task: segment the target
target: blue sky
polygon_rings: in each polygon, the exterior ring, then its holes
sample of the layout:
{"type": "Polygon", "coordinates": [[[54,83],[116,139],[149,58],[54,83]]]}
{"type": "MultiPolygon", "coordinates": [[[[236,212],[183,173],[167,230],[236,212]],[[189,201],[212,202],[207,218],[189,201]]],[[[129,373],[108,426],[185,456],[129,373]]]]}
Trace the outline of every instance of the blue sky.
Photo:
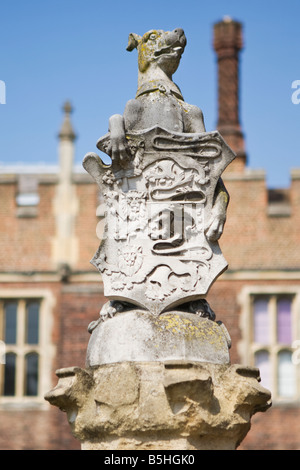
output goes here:
{"type": "Polygon", "coordinates": [[[292,104],[292,81],[300,80],[299,53],[299,36],[300,0],[288,0],[281,2],[266,0],[244,2],[232,0],[141,1],[63,0],[2,0],[0,6],[0,79],[6,83],[6,104],[0,104],[0,162],[6,164],[36,164],[40,163],[57,164],[57,136],[62,120],[62,106],[65,100],[70,100],[74,107],[72,119],[78,137],[76,141],[76,163],[80,164],[85,154],[90,151],[96,151],[96,140],[107,132],[109,115],[122,113],[127,100],[134,97],[137,84],[137,51],[126,52],[128,34],[132,31],[141,35],[152,28],[170,30],[181,26],[185,31],[188,43],[179,68],[173,79],[180,87],[187,102],[197,105],[203,110],[208,131],[215,129],[217,117],[217,79],[216,58],[212,46],[212,25],[227,15],[243,23],[245,47],[241,54],[240,93],[241,101],[240,112],[250,168],[265,169],[268,187],[289,187],[291,168],[300,167],[300,104],[292,104]]]}

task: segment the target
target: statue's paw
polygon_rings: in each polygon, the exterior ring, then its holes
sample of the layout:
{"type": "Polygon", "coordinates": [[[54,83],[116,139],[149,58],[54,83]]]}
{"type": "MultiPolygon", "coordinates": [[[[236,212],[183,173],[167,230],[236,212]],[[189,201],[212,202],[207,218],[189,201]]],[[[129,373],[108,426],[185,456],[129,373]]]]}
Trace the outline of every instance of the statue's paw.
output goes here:
{"type": "Polygon", "coordinates": [[[208,302],[204,299],[197,299],[199,300],[191,301],[189,305],[189,310],[197,315],[201,317],[207,318],[213,321],[215,321],[216,316],[214,312],[211,308],[208,302]]]}
{"type": "Polygon", "coordinates": [[[96,327],[101,323],[109,319],[110,318],[112,318],[119,312],[125,311],[126,305],[118,301],[107,301],[100,310],[99,317],[96,321],[92,321],[88,326],[88,332],[91,334],[96,327]]]}
{"type": "Polygon", "coordinates": [[[101,318],[98,319],[94,321],[93,321],[89,324],[87,329],[90,334],[92,334],[93,331],[98,325],[101,321],[101,318]]]}
{"type": "Polygon", "coordinates": [[[223,218],[214,218],[205,231],[206,236],[209,241],[214,242],[218,241],[221,236],[223,232],[225,222],[223,218]]]}

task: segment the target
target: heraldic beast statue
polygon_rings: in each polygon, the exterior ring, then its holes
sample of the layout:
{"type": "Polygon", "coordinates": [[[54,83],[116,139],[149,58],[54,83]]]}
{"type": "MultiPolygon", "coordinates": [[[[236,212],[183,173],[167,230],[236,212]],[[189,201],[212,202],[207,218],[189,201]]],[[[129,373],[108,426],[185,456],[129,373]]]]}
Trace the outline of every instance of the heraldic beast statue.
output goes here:
{"type": "Polygon", "coordinates": [[[83,166],[98,184],[105,201],[106,211],[105,230],[101,244],[92,261],[102,275],[105,295],[109,300],[101,310],[99,320],[91,323],[88,328],[91,333],[103,321],[125,311],[137,308],[157,317],[175,308],[215,321],[215,315],[205,299],[212,282],[228,267],[217,242],[223,231],[229,197],[220,175],[235,156],[218,132],[206,132],[202,112],[198,107],[185,102],[179,88],[172,80],[172,76],[177,69],[186,44],[186,38],[183,30],[178,28],[172,31],[152,30],[141,36],[130,33],[127,51],[138,50],[138,86],[136,97],[128,101],[123,115],[113,115],[109,120],[109,132],[97,142],[97,148],[111,157],[111,165],[105,165],[97,154],[90,153],[85,156],[83,166]]]}

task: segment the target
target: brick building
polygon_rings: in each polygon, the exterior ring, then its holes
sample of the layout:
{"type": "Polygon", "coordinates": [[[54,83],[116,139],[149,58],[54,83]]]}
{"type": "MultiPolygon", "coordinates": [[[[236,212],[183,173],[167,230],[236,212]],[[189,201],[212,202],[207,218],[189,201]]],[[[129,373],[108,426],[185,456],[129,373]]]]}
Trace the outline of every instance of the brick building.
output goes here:
{"type": "MultiPolygon", "coordinates": [[[[76,138],[70,120],[71,106],[66,102],[59,139],[57,167],[7,167],[1,169],[0,178],[1,217],[2,225],[0,241],[0,344],[6,353],[4,364],[0,364],[0,404],[1,422],[0,449],[79,449],[79,443],[71,436],[65,414],[47,404],[42,396],[57,383],[55,369],[76,365],[84,368],[85,353],[89,337],[86,326],[98,317],[99,310],[105,301],[99,275],[89,262],[99,244],[95,228],[103,216],[97,186],[87,173],[74,167],[73,160],[76,138]]],[[[273,406],[265,414],[259,413],[253,417],[251,430],[239,449],[300,449],[300,355],[295,347],[300,336],[300,169],[292,171],[290,188],[286,190],[268,190],[263,172],[248,168],[244,139],[239,118],[239,52],[242,47],[242,29],[240,24],[229,19],[225,19],[214,26],[214,43],[218,64],[218,128],[228,143],[237,152],[237,158],[227,169],[223,178],[231,198],[225,230],[220,242],[225,257],[229,263],[229,268],[211,288],[208,299],[218,318],[224,322],[232,338],[231,362],[260,367],[263,384],[273,392],[273,406]]]]}

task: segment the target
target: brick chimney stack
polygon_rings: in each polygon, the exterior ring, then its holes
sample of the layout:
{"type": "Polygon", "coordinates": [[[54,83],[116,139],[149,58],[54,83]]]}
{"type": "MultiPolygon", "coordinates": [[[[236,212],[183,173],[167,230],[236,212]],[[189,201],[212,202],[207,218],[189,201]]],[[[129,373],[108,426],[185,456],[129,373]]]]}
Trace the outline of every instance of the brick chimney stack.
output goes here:
{"type": "Polygon", "coordinates": [[[237,157],[229,167],[227,171],[243,171],[246,163],[246,158],[244,138],[240,123],[239,114],[239,53],[243,46],[242,29],[241,23],[235,21],[226,16],[222,21],[214,24],[214,38],[213,45],[217,55],[218,71],[218,117],[217,128],[228,144],[236,153],[237,157]]]}

